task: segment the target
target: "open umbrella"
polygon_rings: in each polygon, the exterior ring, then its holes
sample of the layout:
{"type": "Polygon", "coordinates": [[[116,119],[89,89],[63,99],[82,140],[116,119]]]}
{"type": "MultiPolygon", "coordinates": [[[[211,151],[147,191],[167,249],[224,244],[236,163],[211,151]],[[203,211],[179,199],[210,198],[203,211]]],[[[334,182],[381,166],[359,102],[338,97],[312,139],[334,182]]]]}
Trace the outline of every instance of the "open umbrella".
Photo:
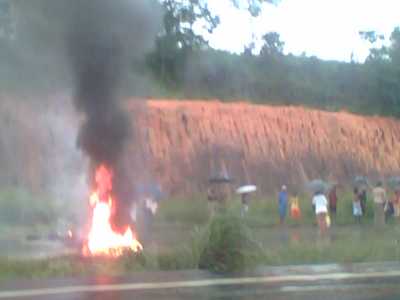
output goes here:
{"type": "Polygon", "coordinates": [[[247,184],[249,185],[244,185],[236,189],[236,194],[245,194],[255,192],[257,191],[257,186],[253,185],[251,185],[247,184]]]}
{"type": "Polygon", "coordinates": [[[219,172],[221,173],[216,174],[213,176],[211,176],[209,182],[212,183],[233,183],[234,181],[234,179],[230,177],[227,173],[223,172],[219,172]]]}
{"type": "Polygon", "coordinates": [[[320,179],[316,179],[307,183],[306,188],[309,191],[314,193],[318,191],[323,191],[327,189],[332,185],[320,179]]]}
{"type": "Polygon", "coordinates": [[[369,185],[369,179],[363,176],[357,176],[353,179],[352,184],[353,182],[353,186],[357,186],[362,185],[364,184],[369,185]]]}
{"type": "Polygon", "coordinates": [[[392,177],[388,180],[387,184],[391,186],[396,186],[400,185],[400,176],[395,176],[397,177],[392,177]]]}
{"type": "Polygon", "coordinates": [[[154,185],[142,185],[144,186],[139,186],[136,190],[137,195],[140,196],[149,194],[153,195],[156,199],[161,200],[165,199],[165,195],[164,193],[158,186],[154,185]]]}

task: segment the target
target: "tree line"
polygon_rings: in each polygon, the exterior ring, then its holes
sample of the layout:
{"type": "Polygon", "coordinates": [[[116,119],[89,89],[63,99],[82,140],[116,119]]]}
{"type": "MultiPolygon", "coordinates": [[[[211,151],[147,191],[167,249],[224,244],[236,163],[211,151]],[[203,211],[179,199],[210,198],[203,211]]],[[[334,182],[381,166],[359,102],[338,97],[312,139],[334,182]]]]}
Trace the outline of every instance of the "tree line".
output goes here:
{"type": "MultiPolygon", "coordinates": [[[[342,109],[361,114],[376,114],[400,117],[400,28],[395,28],[390,36],[391,44],[380,48],[372,48],[368,59],[363,63],[356,62],[352,59],[349,63],[334,61],[325,61],[314,57],[287,55],[283,54],[285,45],[277,32],[266,32],[262,37],[263,44],[260,52],[256,54],[254,42],[244,46],[243,52],[239,55],[213,49],[208,45],[206,38],[194,29],[201,23],[205,32],[211,33],[220,25],[220,19],[210,11],[205,0],[160,0],[164,8],[163,27],[156,39],[154,50],[141,60],[132,61],[132,71],[151,83],[140,95],[154,98],[219,99],[223,101],[248,100],[257,103],[277,105],[298,105],[327,110],[338,110],[342,109]]],[[[57,56],[48,54],[41,50],[41,44],[34,44],[33,37],[14,41],[16,35],[10,40],[3,38],[10,33],[9,18],[2,18],[0,25],[0,60],[3,67],[0,73],[0,88],[21,88],[23,79],[31,86],[45,85],[49,89],[59,88],[66,82],[64,70],[60,70],[57,56]],[[30,68],[18,66],[30,58],[30,68]],[[18,53],[23,53],[23,59],[16,57],[18,53]],[[47,76],[37,76],[41,70],[47,76]]],[[[253,17],[261,13],[261,3],[267,2],[279,5],[279,0],[231,0],[237,9],[247,9],[253,17]]],[[[373,32],[360,32],[360,38],[372,43],[384,37],[373,32]]],[[[0,9],[2,16],[6,16],[9,8],[3,5],[0,9]]]]}
{"type": "MultiPolygon", "coordinates": [[[[168,89],[171,96],[178,96],[191,99],[210,99],[217,98],[223,101],[248,100],[257,103],[284,105],[298,105],[327,110],[337,110],[344,109],[355,113],[388,115],[400,117],[400,28],[395,28],[390,37],[391,45],[379,49],[371,47],[370,55],[364,63],[355,62],[352,55],[350,62],[326,61],[314,57],[287,55],[283,55],[284,43],[277,32],[267,32],[262,36],[263,44],[260,53],[254,53],[255,43],[245,45],[243,53],[239,55],[211,49],[203,36],[196,34],[192,29],[194,23],[200,21],[206,25],[207,32],[212,32],[219,24],[219,16],[213,16],[202,1],[192,0],[185,2],[168,0],[164,2],[165,12],[163,33],[157,38],[155,50],[146,57],[146,67],[161,85],[168,89]]],[[[384,37],[373,32],[360,32],[360,38],[373,43],[384,37]]]]}

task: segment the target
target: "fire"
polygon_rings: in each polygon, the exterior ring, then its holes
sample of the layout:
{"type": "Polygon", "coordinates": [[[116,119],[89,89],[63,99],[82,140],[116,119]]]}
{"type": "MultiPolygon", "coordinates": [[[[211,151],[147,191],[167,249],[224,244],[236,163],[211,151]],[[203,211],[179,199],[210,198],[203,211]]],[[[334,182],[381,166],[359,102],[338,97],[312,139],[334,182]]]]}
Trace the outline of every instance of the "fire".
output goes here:
{"type": "Polygon", "coordinates": [[[91,228],[88,235],[88,243],[83,249],[83,255],[96,255],[117,256],[121,255],[123,251],[129,249],[135,252],[142,250],[144,248],[135,237],[129,225],[127,227],[123,235],[113,231],[110,223],[110,219],[114,212],[113,200],[110,194],[112,187],[112,173],[107,170],[105,166],[101,165],[95,174],[95,179],[98,187],[92,193],[89,200],[93,210],[91,228]]]}
{"type": "Polygon", "coordinates": [[[68,230],[68,235],[71,239],[73,236],[72,231],[70,230],[68,230]]]}

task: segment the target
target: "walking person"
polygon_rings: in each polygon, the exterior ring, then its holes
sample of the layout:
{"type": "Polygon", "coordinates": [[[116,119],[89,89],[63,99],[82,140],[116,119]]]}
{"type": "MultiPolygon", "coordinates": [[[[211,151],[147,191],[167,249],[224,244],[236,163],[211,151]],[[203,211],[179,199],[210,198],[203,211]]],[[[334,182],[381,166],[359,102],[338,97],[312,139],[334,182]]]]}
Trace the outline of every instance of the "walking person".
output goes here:
{"type": "Polygon", "coordinates": [[[292,220],[296,219],[300,220],[302,219],[302,215],[300,210],[299,207],[299,200],[297,192],[294,192],[292,196],[291,196],[289,200],[290,200],[291,208],[291,214],[292,220]]]}
{"type": "Polygon", "coordinates": [[[372,191],[373,206],[374,212],[374,220],[375,228],[379,230],[383,228],[385,224],[385,215],[384,206],[387,206],[387,198],[385,189],[382,187],[382,183],[380,180],[372,191]]]}
{"type": "Polygon", "coordinates": [[[315,212],[317,216],[319,235],[320,238],[324,238],[327,225],[326,223],[326,219],[328,211],[328,202],[323,192],[324,191],[317,191],[314,195],[312,202],[314,207],[315,207],[315,212]]]}
{"type": "Polygon", "coordinates": [[[361,221],[362,211],[360,199],[360,196],[358,192],[358,188],[354,188],[353,195],[353,215],[355,219],[355,222],[359,224],[361,221]]]}
{"type": "Polygon", "coordinates": [[[144,210],[145,226],[147,230],[148,230],[151,232],[153,228],[153,220],[158,208],[158,204],[157,203],[154,199],[152,195],[149,194],[145,197],[144,210]]]}
{"type": "Polygon", "coordinates": [[[241,214],[242,218],[247,218],[249,209],[248,204],[248,195],[250,194],[246,193],[243,193],[241,197],[242,205],[242,209],[241,214]]]}
{"type": "Polygon", "coordinates": [[[336,187],[333,187],[330,192],[329,195],[329,210],[332,218],[335,214],[336,216],[337,209],[338,197],[336,191],[336,187]]]}
{"type": "Polygon", "coordinates": [[[280,221],[280,225],[283,225],[284,218],[286,214],[288,199],[287,189],[285,185],[284,184],[279,192],[278,198],[279,210],[280,221]]]}

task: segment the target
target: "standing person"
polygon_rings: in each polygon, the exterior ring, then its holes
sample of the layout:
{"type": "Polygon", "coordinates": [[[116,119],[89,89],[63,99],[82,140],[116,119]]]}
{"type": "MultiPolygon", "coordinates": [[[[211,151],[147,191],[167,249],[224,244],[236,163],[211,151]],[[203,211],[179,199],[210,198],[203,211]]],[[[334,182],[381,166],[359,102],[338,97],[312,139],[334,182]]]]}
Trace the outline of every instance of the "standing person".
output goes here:
{"type": "Polygon", "coordinates": [[[137,217],[138,205],[136,201],[133,201],[132,206],[130,211],[131,221],[134,223],[138,222],[137,221],[137,217]]]}
{"type": "Polygon", "coordinates": [[[288,198],[287,189],[285,185],[283,185],[279,193],[278,197],[279,209],[280,223],[282,226],[286,213],[288,198]]]}
{"type": "Polygon", "coordinates": [[[385,215],[384,208],[385,204],[387,207],[387,198],[385,189],[382,187],[382,183],[380,180],[372,191],[373,204],[374,212],[374,218],[375,228],[378,229],[382,229],[385,223],[385,215]]]}
{"type": "Polygon", "coordinates": [[[299,200],[297,192],[294,192],[292,196],[291,196],[289,200],[290,200],[291,208],[291,216],[293,220],[296,218],[297,218],[300,220],[302,219],[302,215],[300,210],[299,207],[299,200]]]}
{"type": "Polygon", "coordinates": [[[333,187],[329,194],[329,209],[331,216],[336,215],[337,209],[337,205],[338,199],[336,191],[336,187],[333,187]]]}
{"type": "Polygon", "coordinates": [[[242,210],[241,214],[242,218],[247,218],[249,209],[248,204],[248,195],[250,194],[246,193],[243,193],[241,197],[242,205],[242,210]]]}
{"type": "Polygon", "coordinates": [[[393,198],[392,200],[388,199],[388,201],[384,210],[385,212],[385,224],[388,221],[388,217],[393,215],[394,213],[394,209],[393,198]]]}
{"type": "Polygon", "coordinates": [[[208,187],[207,190],[207,210],[209,217],[213,211],[214,211],[216,202],[215,192],[213,188],[212,187],[208,187]]]}
{"type": "Polygon", "coordinates": [[[361,221],[362,210],[361,205],[360,196],[358,192],[358,188],[356,187],[353,192],[353,215],[355,219],[356,223],[360,223],[361,221]]]}
{"type": "Polygon", "coordinates": [[[394,213],[394,217],[400,217],[400,202],[399,191],[397,190],[394,191],[393,199],[394,213]]]}
{"type": "Polygon", "coordinates": [[[367,198],[365,185],[362,189],[362,190],[359,197],[360,201],[361,208],[362,212],[362,215],[365,216],[366,210],[366,204],[367,198]]]}
{"type": "Polygon", "coordinates": [[[147,195],[147,196],[145,199],[144,216],[145,214],[145,225],[147,229],[152,229],[153,225],[153,218],[155,213],[156,213],[158,206],[158,204],[154,201],[152,196],[151,195],[147,195]]]}
{"type": "Polygon", "coordinates": [[[325,232],[327,224],[326,223],[326,218],[328,211],[328,201],[325,196],[323,192],[324,191],[317,191],[314,195],[312,202],[315,207],[315,212],[317,216],[318,225],[319,233],[319,237],[322,238],[325,236],[325,232]]]}
{"type": "Polygon", "coordinates": [[[227,188],[226,186],[221,184],[219,188],[219,191],[217,199],[218,199],[219,207],[219,211],[222,215],[223,214],[226,212],[226,206],[227,192],[227,188]]]}

